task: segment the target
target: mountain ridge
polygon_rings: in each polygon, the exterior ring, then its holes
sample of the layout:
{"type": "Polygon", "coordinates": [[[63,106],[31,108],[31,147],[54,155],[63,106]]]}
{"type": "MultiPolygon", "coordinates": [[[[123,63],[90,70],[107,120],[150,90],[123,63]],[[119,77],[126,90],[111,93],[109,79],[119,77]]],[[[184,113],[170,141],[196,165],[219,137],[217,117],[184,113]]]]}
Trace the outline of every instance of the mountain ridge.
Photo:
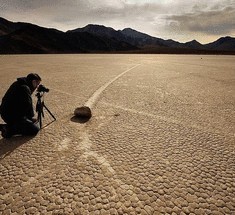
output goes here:
{"type": "Polygon", "coordinates": [[[82,28],[78,28],[64,32],[53,28],[46,28],[34,24],[21,22],[12,22],[0,17],[0,54],[11,54],[50,53],[163,53],[196,54],[235,54],[235,38],[228,36],[222,37],[215,41],[204,45],[195,40],[190,41],[185,43],[181,43],[170,39],[166,40],[148,35],[148,34],[129,28],[125,28],[122,30],[116,30],[110,27],[94,24],[90,24],[82,28]]]}

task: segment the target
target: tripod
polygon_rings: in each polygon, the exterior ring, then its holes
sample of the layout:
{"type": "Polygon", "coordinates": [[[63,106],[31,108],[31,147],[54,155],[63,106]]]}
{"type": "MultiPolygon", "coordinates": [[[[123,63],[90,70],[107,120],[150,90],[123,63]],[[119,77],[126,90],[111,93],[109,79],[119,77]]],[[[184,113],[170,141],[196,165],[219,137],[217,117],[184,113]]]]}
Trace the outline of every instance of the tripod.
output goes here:
{"type": "Polygon", "coordinates": [[[37,99],[36,108],[36,112],[38,112],[38,114],[37,119],[39,123],[40,129],[42,129],[42,117],[44,117],[44,113],[43,108],[45,108],[50,115],[51,115],[55,122],[56,118],[55,117],[51,112],[46,106],[44,102],[44,99],[42,99],[44,95],[44,92],[39,92],[37,93],[36,94],[37,99]]]}

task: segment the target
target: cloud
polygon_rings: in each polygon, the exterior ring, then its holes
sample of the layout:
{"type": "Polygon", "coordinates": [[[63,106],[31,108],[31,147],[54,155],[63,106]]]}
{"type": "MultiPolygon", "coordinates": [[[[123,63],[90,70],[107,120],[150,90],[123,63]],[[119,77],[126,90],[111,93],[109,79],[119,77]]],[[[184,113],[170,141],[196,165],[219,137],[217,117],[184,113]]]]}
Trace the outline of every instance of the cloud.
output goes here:
{"type": "Polygon", "coordinates": [[[66,4],[70,6],[75,5],[80,2],[86,2],[83,0],[71,0],[64,2],[66,1],[60,0],[39,0],[41,1],[35,0],[20,0],[22,1],[14,0],[2,0],[2,3],[1,1],[0,5],[5,5],[5,8],[11,10],[18,10],[25,11],[38,8],[47,6],[48,7],[52,7],[50,6],[57,7],[61,7],[61,5],[66,5],[66,4]]]}
{"type": "Polygon", "coordinates": [[[213,10],[206,11],[202,11],[201,12],[200,7],[194,6],[194,11],[190,13],[187,13],[179,15],[173,15],[166,17],[167,23],[166,27],[169,29],[174,29],[179,31],[192,32],[198,32],[206,34],[215,35],[227,35],[234,33],[235,29],[235,8],[233,7],[229,7],[221,8],[217,5],[216,7],[214,6],[213,10]]]}
{"type": "Polygon", "coordinates": [[[75,21],[82,19],[87,16],[87,12],[90,10],[91,6],[88,1],[84,0],[71,0],[67,1],[61,0],[20,0],[22,1],[14,0],[5,0],[4,3],[0,3],[0,13],[3,17],[8,19],[12,21],[29,22],[42,26],[49,27],[57,28],[63,30],[68,30],[69,26],[79,24],[75,21]]]}
{"type": "Polygon", "coordinates": [[[84,26],[88,24],[99,24],[114,28],[118,30],[123,28],[130,27],[154,36],[168,39],[185,40],[198,38],[200,34],[203,35],[222,35],[227,34],[234,35],[235,6],[234,0],[191,0],[189,1],[179,0],[104,0],[100,1],[94,0],[30,0],[0,0],[0,13],[3,17],[12,21],[30,22],[42,26],[56,28],[65,31],[84,26]]]}
{"type": "Polygon", "coordinates": [[[122,29],[126,27],[131,27],[141,31],[148,31],[150,25],[155,21],[156,15],[165,10],[166,10],[162,5],[154,3],[141,3],[135,4],[117,0],[111,2],[107,0],[107,1],[98,2],[94,4],[93,1],[88,1],[87,5],[83,5],[79,10],[79,11],[75,8],[69,10],[69,12],[66,16],[62,13],[58,16],[54,17],[53,21],[58,22],[62,24],[67,24],[67,31],[69,26],[71,28],[77,27],[81,27],[90,23],[95,24],[100,24],[112,27],[116,29],[122,29]]]}
{"type": "Polygon", "coordinates": [[[29,20],[34,17],[40,19],[45,18],[43,19],[51,18],[47,21],[54,21],[50,19],[53,17],[58,20],[67,22],[81,19],[82,20],[92,20],[96,19],[97,22],[105,20],[107,21],[120,19],[120,23],[122,21],[128,22],[129,19],[137,19],[141,20],[150,17],[154,13],[160,12],[160,10],[164,8],[159,4],[155,3],[151,0],[149,0],[149,3],[142,3],[147,1],[141,1],[141,0],[137,3],[130,2],[127,0],[104,0],[100,1],[92,0],[71,0],[67,1],[61,0],[20,0],[5,0],[4,8],[0,6],[0,12],[3,14],[15,14],[15,16],[27,16],[29,20]],[[30,17],[27,15],[31,15],[30,17]],[[128,18],[125,20],[123,19],[128,18]]]}

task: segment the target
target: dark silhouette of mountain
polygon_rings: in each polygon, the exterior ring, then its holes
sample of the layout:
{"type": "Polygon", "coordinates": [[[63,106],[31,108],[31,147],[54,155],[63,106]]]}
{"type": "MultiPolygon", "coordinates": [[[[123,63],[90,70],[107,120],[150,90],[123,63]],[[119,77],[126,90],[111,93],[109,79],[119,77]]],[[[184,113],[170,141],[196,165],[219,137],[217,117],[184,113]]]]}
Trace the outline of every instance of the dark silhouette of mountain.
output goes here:
{"type": "Polygon", "coordinates": [[[144,33],[139,32],[130,28],[126,28],[119,32],[121,32],[124,36],[125,34],[126,41],[127,41],[133,45],[140,47],[146,47],[150,46],[161,47],[168,47],[168,45],[166,41],[162,39],[150,36],[144,33]]]}
{"type": "Polygon", "coordinates": [[[106,27],[102,25],[96,25],[90,24],[82,28],[79,28],[72,30],[66,32],[70,33],[83,32],[87,32],[101,37],[114,38],[118,38],[122,39],[123,37],[123,35],[117,31],[110,27],[106,27]]]}
{"type": "Polygon", "coordinates": [[[219,47],[214,45],[209,46],[207,45],[203,45],[195,40],[190,41],[185,43],[180,43],[176,41],[172,40],[164,40],[160,38],[153,37],[149,35],[135,30],[130,28],[126,28],[122,30],[117,31],[112,28],[107,27],[98,25],[87,25],[87,26],[70,31],[68,32],[87,32],[107,39],[107,38],[118,41],[124,42],[138,48],[138,52],[146,52],[148,51],[152,53],[155,49],[155,52],[170,53],[200,53],[200,50],[202,54],[208,52],[209,54],[215,51],[235,51],[235,49],[232,44],[235,44],[232,39],[232,43],[226,42],[224,43],[223,47],[217,48],[219,47]]]}
{"type": "Polygon", "coordinates": [[[133,46],[141,48],[147,46],[151,45],[152,46],[167,46],[164,44],[164,40],[157,38],[152,37],[148,35],[134,30],[130,28],[126,28],[121,31],[121,30],[116,31],[112,28],[98,25],[92,25],[90,24],[82,28],[78,28],[74,30],[68,31],[69,32],[86,32],[105,38],[109,38],[115,40],[121,41],[132,45],[133,46]]]}
{"type": "Polygon", "coordinates": [[[13,32],[14,31],[15,31],[25,26],[30,25],[26,23],[14,23],[0,17],[0,36],[3,35],[5,35],[13,32]]]}
{"type": "Polygon", "coordinates": [[[118,51],[130,50],[134,50],[138,49],[137,47],[125,41],[123,35],[117,31],[112,28],[98,25],[91,25],[91,24],[86,26],[83,28],[78,28],[74,30],[67,31],[66,33],[72,35],[74,35],[82,33],[88,33],[95,36],[108,45],[106,46],[113,47],[109,50],[112,51],[118,51]]]}
{"type": "Polygon", "coordinates": [[[229,37],[223,37],[214,42],[204,45],[201,44],[195,40],[186,43],[182,43],[172,40],[164,40],[160,38],[153,37],[149,35],[130,28],[126,28],[122,30],[114,30],[113,28],[97,25],[88,25],[83,28],[79,28],[65,32],[54,29],[41,27],[33,24],[20,22],[14,23],[0,17],[0,54],[41,53],[172,53],[179,54],[183,53],[196,54],[235,54],[235,38],[229,37]]]}
{"type": "Polygon", "coordinates": [[[235,38],[234,38],[227,36],[228,37],[224,37],[220,38],[217,40],[211,43],[205,45],[205,47],[211,50],[217,50],[234,51],[235,49],[235,38]]]}
{"type": "Polygon", "coordinates": [[[54,29],[45,28],[35,25],[27,23],[13,23],[1,18],[0,23],[0,53],[4,54],[25,53],[83,53],[102,52],[123,51],[132,49],[133,50],[138,49],[129,44],[125,44],[118,41],[114,41],[108,38],[97,37],[93,34],[86,32],[69,32],[65,33],[61,31],[54,29]]]}
{"type": "Polygon", "coordinates": [[[201,49],[203,49],[201,50],[206,49],[202,44],[195,40],[194,40],[184,43],[185,46],[189,48],[195,49],[199,49],[200,50],[201,49]]]}

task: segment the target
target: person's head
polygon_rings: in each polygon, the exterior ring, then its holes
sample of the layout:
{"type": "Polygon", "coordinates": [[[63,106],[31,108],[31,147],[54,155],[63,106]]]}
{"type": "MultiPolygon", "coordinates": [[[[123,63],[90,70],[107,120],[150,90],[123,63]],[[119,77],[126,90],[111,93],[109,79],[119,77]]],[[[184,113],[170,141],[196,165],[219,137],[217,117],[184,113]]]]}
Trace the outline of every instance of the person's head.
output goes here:
{"type": "Polygon", "coordinates": [[[31,91],[34,92],[35,90],[39,85],[41,81],[41,77],[37,74],[35,73],[31,73],[29,74],[28,74],[26,78],[28,83],[29,83],[31,91]]]}

